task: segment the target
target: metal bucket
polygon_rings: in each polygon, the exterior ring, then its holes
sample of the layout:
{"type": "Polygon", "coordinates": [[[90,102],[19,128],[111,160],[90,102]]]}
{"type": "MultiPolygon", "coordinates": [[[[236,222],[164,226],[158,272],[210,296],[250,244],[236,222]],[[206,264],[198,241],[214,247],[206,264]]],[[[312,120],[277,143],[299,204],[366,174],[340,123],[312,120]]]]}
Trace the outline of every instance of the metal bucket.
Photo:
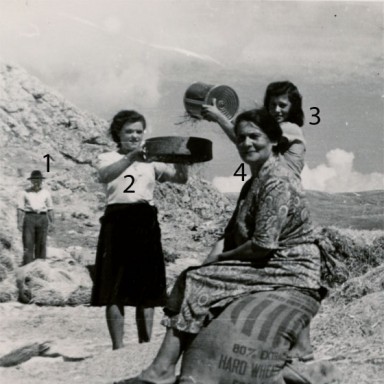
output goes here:
{"type": "Polygon", "coordinates": [[[147,157],[153,160],[168,163],[196,163],[208,161],[212,159],[212,142],[207,139],[196,137],[167,136],[165,137],[158,137],[147,139],[144,146],[147,157]]]}
{"type": "Polygon", "coordinates": [[[184,105],[187,112],[191,117],[202,119],[201,111],[203,104],[212,105],[212,100],[216,98],[216,104],[218,108],[228,119],[232,119],[238,111],[239,105],[239,99],[235,91],[231,88],[225,85],[211,85],[200,82],[195,82],[186,91],[184,97],[184,105]]]}

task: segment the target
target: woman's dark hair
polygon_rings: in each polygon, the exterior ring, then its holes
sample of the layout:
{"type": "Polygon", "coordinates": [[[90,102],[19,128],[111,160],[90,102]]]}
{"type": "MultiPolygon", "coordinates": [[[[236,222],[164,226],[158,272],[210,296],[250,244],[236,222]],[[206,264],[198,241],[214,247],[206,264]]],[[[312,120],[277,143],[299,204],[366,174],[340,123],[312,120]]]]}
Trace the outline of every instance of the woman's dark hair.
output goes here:
{"type": "Polygon", "coordinates": [[[131,124],[138,122],[141,122],[143,126],[143,130],[147,129],[146,128],[146,121],[143,115],[133,110],[122,110],[115,115],[110,126],[109,133],[111,134],[112,138],[117,144],[120,149],[120,145],[121,147],[120,140],[120,132],[124,125],[128,123],[131,124]]]}
{"type": "Polygon", "coordinates": [[[264,101],[264,107],[269,109],[269,105],[272,97],[277,97],[286,94],[288,95],[288,98],[292,105],[290,111],[287,121],[294,123],[301,127],[303,126],[304,122],[304,113],[302,109],[302,97],[297,88],[294,84],[289,81],[282,81],[280,82],[276,82],[270,83],[267,87],[265,94],[264,101]]]}
{"type": "Polygon", "coordinates": [[[237,116],[234,127],[235,135],[237,132],[241,122],[245,121],[250,122],[258,126],[268,137],[271,141],[278,142],[281,138],[282,134],[282,130],[280,126],[276,121],[264,107],[259,109],[255,109],[244,112],[237,116]]]}

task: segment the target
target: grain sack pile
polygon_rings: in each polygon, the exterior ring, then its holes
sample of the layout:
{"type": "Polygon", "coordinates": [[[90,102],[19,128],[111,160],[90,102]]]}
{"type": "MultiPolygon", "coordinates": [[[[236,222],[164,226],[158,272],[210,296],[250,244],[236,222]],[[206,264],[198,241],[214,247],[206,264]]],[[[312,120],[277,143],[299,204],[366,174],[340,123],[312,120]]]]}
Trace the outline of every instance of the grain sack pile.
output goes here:
{"type": "Polygon", "coordinates": [[[48,260],[37,260],[18,269],[16,276],[19,293],[19,300],[24,303],[33,303],[41,305],[52,305],[57,306],[87,304],[90,298],[92,283],[88,270],[74,259],[67,253],[61,250],[56,250],[48,260]]]}

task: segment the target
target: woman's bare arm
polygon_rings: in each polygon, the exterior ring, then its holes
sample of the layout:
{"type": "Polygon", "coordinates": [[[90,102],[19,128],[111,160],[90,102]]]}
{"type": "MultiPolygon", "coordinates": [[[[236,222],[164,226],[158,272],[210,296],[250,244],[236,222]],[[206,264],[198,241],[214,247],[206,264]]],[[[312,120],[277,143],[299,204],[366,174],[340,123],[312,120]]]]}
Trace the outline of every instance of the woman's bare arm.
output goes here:
{"type": "Polygon", "coordinates": [[[99,169],[99,181],[102,183],[108,183],[112,181],[118,177],[134,162],[138,160],[143,161],[142,150],[141,148],[133,151],[129,153],[119,160],[114,163],[107,166],[103,168],[99,169]]]}
{"type": "Polygon", "coordinates": [[[203,264],[206,264],[218,261],[218,260],[217,256],[221,254],[222,254],[224,246],[224,238],[217,241],[212,248],[211,251],[207,257],[204,261],[203,264]]]}
{"type": "Polygon", "coordinates": [[[229,251],[224,252],[218,255],[218,261],[232,260],[245,261],[259,261],[265,259],[271,251],[267,249],[256,246],[251,240],[247,241],[238,247],[229,251]]]}
{"type": "Polygon", "coordinates": [[[211,121],[218,123],[220,127],[221,127],[228,137],[233,143],[236,143],[236,136],[234,130],[234,125],[217,107],[216,103],[216,99],[213,99],[213,105],[202,105],[202,115],[206,120],[211,121]]]}

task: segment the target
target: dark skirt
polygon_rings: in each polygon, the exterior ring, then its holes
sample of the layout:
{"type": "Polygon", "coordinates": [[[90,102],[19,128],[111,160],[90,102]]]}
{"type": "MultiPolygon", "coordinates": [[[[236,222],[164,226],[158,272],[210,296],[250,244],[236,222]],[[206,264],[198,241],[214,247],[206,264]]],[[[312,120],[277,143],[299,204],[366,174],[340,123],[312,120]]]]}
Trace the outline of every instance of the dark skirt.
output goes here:
{"type": "Polygon", "coordinates": [[[91,306],[99,306],[115,304],[129,306],[155,307],[164,305],[166,296],[166,287],[165,266],[161,243],[161,234],[157,216],[157,208],[146,203],[135,203],[133,204],[116,204],[107,206],[104,216],[100,219],[101,227],[97,249],[94,284],[92,292],[91,306]]]}

